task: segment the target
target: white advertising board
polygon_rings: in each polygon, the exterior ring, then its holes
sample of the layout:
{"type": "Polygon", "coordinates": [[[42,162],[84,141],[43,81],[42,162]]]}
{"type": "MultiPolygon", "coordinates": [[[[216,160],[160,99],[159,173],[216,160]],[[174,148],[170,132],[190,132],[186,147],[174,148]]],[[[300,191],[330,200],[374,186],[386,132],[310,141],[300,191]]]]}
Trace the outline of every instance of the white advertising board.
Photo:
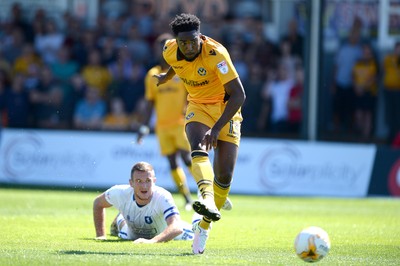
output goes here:
{"type": "MultiPolygon", "coordinates": [[[[0,150],[0,183],[54,186],[64,186],[78,188],[107,188],[115,184],[127,183],[132,165],[139,161],[147,161],[155,167],[158,184],[170,190],[176,191],[170,175],[168,161],[160,155],[157,140],[154,135],[147,136],[143,145],[134,144],[136,134],[132,133],[26,130],[3,129],[0,150]]],[[[332,143],[243,138],[233,180],[231,193],[244,194],[271,195],[337,196],[350,197],[366,197],[371,175],[376,149],[375,145],[363,145],[332,143]]],[[[192,177],[188,173],[188,181],[192,192],[196,191],[196,185],[192,177]]]]}

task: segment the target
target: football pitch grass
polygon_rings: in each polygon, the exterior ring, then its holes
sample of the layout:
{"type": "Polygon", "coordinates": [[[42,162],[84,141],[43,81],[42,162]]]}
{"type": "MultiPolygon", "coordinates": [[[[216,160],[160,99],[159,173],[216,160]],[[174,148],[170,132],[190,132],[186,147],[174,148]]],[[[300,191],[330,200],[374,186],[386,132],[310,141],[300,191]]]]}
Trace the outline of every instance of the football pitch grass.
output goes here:
{"type": "MultiPolygon", "coordinates": [[[[293,242],[298,232],[305,227],[313,225],[321,227],[327,231],[330,237],[332,246],[328,256],[317,263],[323,265],[400,265],[400,199],[378,198],[351,199],[347,198],[309,198],[230,195],[235,207],[232,211],[222,211],[222,219],[213,225],[205,253],[201,255],[192,255],[190,241],[175,241],[157,244],[134,244],[129,241],[120,241],[116,238],[108,236],[108,241],[94,241],[95,234],[92,217],[92,201],[99,193],[92,191],[76,191],[0,188],[0,265],[303,265],[307,263],[300,260],[294,253],[293,242]]],[[[107,211],[107,230],[117,211],[110,207],[107,211]]],[[[181,215],[184,220],[191,221],[192,213],[181,210],[181,215]]],[[[179,195],[173,194],[179,208],[184,202],[179,195]]]]}

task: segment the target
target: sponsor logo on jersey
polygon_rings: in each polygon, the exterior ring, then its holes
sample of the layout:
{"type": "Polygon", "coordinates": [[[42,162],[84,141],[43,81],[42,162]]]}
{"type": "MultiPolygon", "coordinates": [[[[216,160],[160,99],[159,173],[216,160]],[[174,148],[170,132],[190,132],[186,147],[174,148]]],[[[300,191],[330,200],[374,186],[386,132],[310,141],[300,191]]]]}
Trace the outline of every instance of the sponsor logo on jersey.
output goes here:
{"type": "Polygon", "coordinates": [[[180,79],[187,85],[194,87],[203,86],[208,84],[210,82],[207,80],[201,82],[193,80],[188,80],[184,78],[180,79]]]}
{"type": "Polygon", "coordinates": [[[194,118],[194,113],[192,112],[190,113],[186,116],[186,120],[190,120],[193,116],[194,118]]]}
{"type": "Polygon", "coordinates": [[[223,61],[219,63],[218,62],[217,67],[222,74],[227,74],[229,70],[227,63],[224,61],[223,61]]]}
{"type": "Polygon", "coordinates": [[[216,53],[214,49],[213,49],[209,51],[209,55],[216,55],[216,53]]]}
{"type": "Polygon", "coordinates": [[[205,69],[202,67],[200,67],[197,72],[200,76],[205,76],[207,73],[206,69],[205,69]]]}

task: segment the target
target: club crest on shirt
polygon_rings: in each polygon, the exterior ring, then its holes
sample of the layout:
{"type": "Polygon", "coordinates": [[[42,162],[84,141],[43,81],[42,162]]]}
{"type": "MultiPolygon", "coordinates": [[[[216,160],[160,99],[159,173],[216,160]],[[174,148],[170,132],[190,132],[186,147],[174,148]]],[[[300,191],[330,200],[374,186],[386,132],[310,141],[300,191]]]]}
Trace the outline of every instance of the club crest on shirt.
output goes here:
{"type": "Polygon", "coordinates": [[[223,61],[219,63],[218,62],[217,67],[222,74],[227,74],[229,70],[227,63],[224,61],[223,61]]]}
{"type": "Polygon", "coordinates": [[[149,224],[153,223],[153,221],[151,217],[149,216],[145,216],[145,221],[148,225],[149,224]]]}
{"type": "Polygon", "coordinates": [[[202,67],[200,67],[197,72],[200,76],[205,76],[207,72],[206,69],[205,69],[202,67]]]}

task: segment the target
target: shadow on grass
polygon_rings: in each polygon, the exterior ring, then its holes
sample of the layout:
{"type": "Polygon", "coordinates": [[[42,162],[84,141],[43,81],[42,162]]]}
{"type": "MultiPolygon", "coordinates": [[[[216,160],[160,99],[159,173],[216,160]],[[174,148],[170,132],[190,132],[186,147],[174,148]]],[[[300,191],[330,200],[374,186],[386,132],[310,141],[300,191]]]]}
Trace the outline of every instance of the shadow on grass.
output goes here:
{"type": "MultiPolygon", "coordinates": [[[[63,255],[116,255],[120,256],[122,255],[126,255],[133,256],[131,255],[148,256],[152,254],[148,253],[149,252],[143,253],[145,252],[141,253],[135,252],[136,253],[124,252],[100,252],[94,251],[74,250],[61,250],[56,252],[58,253],[56,254],[63,255]]],[[[194,255],[193,253],[185,252],[186,253],[176,254],[163,254],[157,253],[157,256],[169,256],[167,257],[174,256],[190,256],[194,255]]]]}

